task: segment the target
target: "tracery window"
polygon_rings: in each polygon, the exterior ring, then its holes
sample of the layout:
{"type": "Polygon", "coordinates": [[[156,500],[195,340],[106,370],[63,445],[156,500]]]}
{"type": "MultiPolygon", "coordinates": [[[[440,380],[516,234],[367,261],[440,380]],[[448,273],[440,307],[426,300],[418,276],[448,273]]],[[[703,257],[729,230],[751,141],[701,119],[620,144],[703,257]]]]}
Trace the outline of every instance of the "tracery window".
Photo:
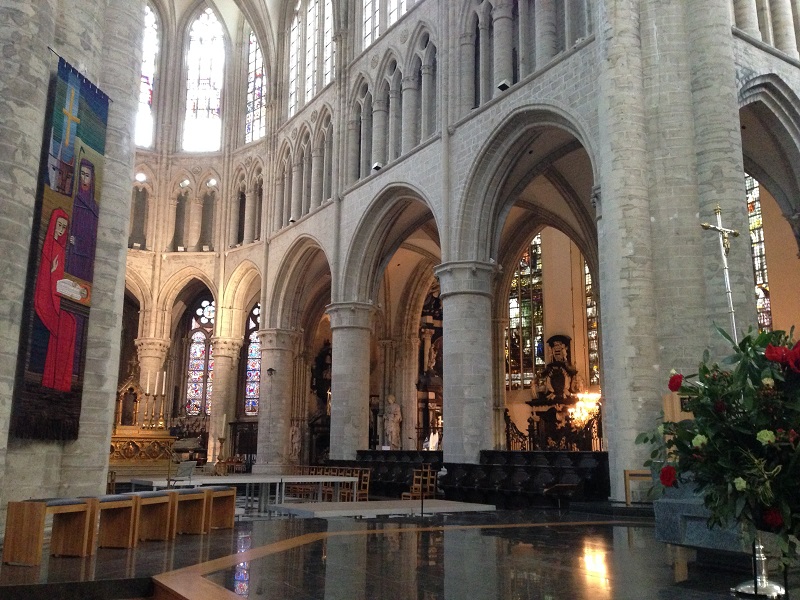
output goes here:
{"type": "Polygon", "coordinates": [[[584,260],[586,310],[587,328],[588,354],[588,373],[589,377],[588,386],[600,385],[599,335],[598,334],[598,320],[596,291],[594,287],[592,276],[589,269],[588,265],[584,260]]]}
{"type": "Polygon", "coordinates": [[[413,4],[414,0],[363,0],[362,7],[363,45],[364,50],[377,40],[379,36],[395,23],[408,11],[409,5],[413,4]]]}
{"type": "Polygon", "coordinates": [[[256,304],[248,316],[246,331],[246,357],[244,379],[244,416],[257,416],[259,407],[261,363],[261,344],[258,333],[260,325],[260,304],[256,304]]]}
{"type": "Polygon", "coordinates": [[[221,96],[223,84],[225,53],[224,35],[222,26],[211,8],[206,8],[192,25],[189,36],[190,40],[186,58],[187,70],[187,84],[186,107],[183,134],[183,151],[218,151],[221,143],[221,96]]]}
{"type": "Polygon", "coordinates": [[[264,67],[263,54],[255,34],[252,30],[249,35],[248,56],[248,68],[245,123],[245,144],[262,138],[266,131],[266,79],[264,73],[264,67]]]}
{"type": "Polygon", "coordinates": [[[751,248],[755,279],[755,290],[759,331],[771,331],[772,325],[771,307],[764,238],[760,197],[760,185],[754,178],[746,174],[745,180],[751,248]]]}
{"type": "Polygon", "coordinates": [[[288,116],[296,114],[302,103],[308,103],[333,79],[334,67],[333,18],[332,0],[299,0],[295,6],[289,28],[288,67],[288,116]]]}
{"type": "Polygon", "coordinates": [[[140,81],[139,106],[136,119],[135,142],[137,146],[148,148],[153,145],[154,121],[153,109],[154,85],[157,58],[159,50],[159,41],[158,20],[155,12],[148,3],[145,8],[143,47],[140,81]]]}
{"type": "Polygon", "coordinates": [[[511,389],[530,388],[532,383],[544,369],[544,330],[542,288],[541,236],[537,234],[532,240],[529,247],[521,256],[511,284],[509,296],[509,323],[506,333],[506,386],[511,389]]]}
{"type": "Polygon", "coordinates": [[[199,301],[194,308],[189,336],[189,341],[187,367],[186,402],[185,406],[186,414],[190,416],[205,415],[210,415],[212,407],[214,362],[213,357],[213,348],[211,337],[213,332],[215,313],[215,304],[213,300],[207,298],[199,301]]]}

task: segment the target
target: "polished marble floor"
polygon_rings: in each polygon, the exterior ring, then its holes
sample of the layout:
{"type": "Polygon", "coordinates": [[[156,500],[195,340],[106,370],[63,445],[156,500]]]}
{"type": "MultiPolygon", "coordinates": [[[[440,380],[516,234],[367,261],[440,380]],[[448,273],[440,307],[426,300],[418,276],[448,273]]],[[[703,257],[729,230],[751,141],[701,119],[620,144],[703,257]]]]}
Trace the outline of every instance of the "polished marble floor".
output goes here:
{"type": "MultiPolygon", "coordinates": [[[[234,530],[217,530],[206,536],[179,536],[175,542],[145,542],[135,550],[101,550],[91,559],[50,558],[38,569],[4,566],[0,570],[0,600],[139,598],[154,594],[150,577],[180,569],[191,572],[198,580],[188,585],[187,598],[237,598],[297,600],[481,600],[485,599],[712,600],[730,597],[729,588],[747,578],[744,572],[727,569],[727,561],[711,566],[690,566],[688,580],[675,584],[669,548],[654,540],[652,520],[574,510],[506,511],[403,517],[309,519],[265,515],[239,520],[234,530]]],[[[792,596],[800,600],[800,581],[790,580],[792,596]]]]}

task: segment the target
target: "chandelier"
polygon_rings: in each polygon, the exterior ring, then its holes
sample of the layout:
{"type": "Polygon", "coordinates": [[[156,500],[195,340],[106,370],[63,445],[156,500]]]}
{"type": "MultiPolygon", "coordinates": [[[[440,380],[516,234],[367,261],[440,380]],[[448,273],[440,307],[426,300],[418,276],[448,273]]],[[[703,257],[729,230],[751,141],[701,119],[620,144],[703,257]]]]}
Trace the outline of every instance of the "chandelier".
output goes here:
{"type": "Polygon", "coordinates": [[[573,429],[580,430],[586,427],[592,420],[597,418],[599,414],[601,405],[600,400],[601,394],[597,392],[584,392],[576,394],[578,399],[574,406],[568,408],[569,419],[573,429]]]}

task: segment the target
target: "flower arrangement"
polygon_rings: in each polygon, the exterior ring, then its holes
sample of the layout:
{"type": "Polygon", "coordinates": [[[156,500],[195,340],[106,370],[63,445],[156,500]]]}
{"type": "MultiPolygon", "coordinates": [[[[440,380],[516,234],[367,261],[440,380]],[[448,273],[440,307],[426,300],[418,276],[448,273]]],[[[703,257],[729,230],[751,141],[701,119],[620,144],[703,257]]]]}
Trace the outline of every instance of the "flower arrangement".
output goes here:
{"type": "Polygon", "coordinates": [[[656,445],[645,466],[653,468],[660,464],[659,480],[663,487],[693,484],[710,512],[709,525],[713,527],[739,523],[775,533],[784,557],[800,549],[800,374],[800,342],[792,345],[793,329],[787,334],[783,331],[748,333],[738,345],[724,331],[718,330],[731,344],[734,353],[720,364],[711,362],[706,350],[697,373],[687,376],[672,372],[667,388],[681,396],[684,409],[693,413],[693,419],[679,422],[663,422],[653,431],[640,434],[636,442],[656,445]]]}

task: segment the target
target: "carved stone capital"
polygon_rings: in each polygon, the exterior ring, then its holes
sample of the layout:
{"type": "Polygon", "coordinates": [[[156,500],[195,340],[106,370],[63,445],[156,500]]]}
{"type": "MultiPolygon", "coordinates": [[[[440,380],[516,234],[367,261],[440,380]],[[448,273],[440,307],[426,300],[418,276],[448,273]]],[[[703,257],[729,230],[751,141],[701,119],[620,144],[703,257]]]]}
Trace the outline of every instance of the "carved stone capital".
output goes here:
{"type": "Polygon", "coordinates": [[[243,344],[243,340],[234,338],[213,337],[211,341],[213,345],[214,356],[218,357],[237,358],[243,344]]]}
{"type": "Polygon", "coordinates": [[[140,361],[143,359],[152,358],[156,358],[163,361],[166,356],[170,346],[170,342],[168,339],[156,338],[139,338],[135,340],[135,344],[140,361]]]}

